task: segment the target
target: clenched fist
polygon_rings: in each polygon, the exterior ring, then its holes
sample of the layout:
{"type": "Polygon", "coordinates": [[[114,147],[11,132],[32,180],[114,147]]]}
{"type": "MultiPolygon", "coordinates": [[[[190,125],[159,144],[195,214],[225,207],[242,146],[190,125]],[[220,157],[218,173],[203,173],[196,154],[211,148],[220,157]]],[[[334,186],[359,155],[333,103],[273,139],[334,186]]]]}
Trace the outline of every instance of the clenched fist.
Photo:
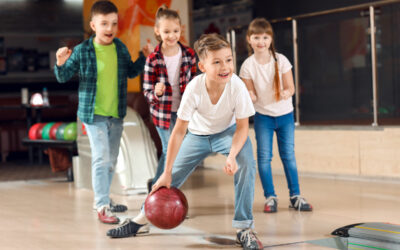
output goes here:
{"type": "Polygon", "coordinates": [[[292,95],[289,90],[283,90],[280,95],[282,99],[286,100],[292,96],[292,95]]]}
{"type": "Polygon", "coordinates": [[[257,100],[257,96],[255,92],[250,90],[249,93],[250,96],[253,103],[255,103],[257,100]]]}
{"type": "Polygon", "coordinates": [[[57,63],[56,61],[57,66],[61,66],[67,61],[70,56],[72,52],[72,50],[67,47],[61,47],[63,48],[59,48],[56,53],[56,57],[57,63]]]}
{"type": "Polygon", "coordinates": [[[143,54],[146,58],[147,57],[153,52],[154,48],[150,43],[149,41],[142,49],[143,54]]]}
{"type": "Polygon", "coordinates": [[[156,95],[158,96],[162,96],[164,94],[165,90],[165,88],[166,88],[164,83],[160,82],[159,82],[155,85],[155,89],[154,90],[156,95]]]}

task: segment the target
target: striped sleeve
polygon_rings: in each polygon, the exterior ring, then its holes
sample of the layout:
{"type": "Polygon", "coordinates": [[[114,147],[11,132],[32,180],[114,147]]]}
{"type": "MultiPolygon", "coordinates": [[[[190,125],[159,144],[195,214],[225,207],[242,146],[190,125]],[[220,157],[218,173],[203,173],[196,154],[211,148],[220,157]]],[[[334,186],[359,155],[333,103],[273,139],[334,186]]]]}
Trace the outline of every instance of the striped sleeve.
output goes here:
{"type": "Polygon", "coordinates": [[[154,87],[157,79],[156,74],[155,67],[154,63],[156,62],[155,58],[153,54],[151,54],[151,55],[147,57],[144,69],[143,84],[143,92],[149,104],[153,104],[158,103],[159,99],[158,98],[155,94],[154,91],[154,87]]]}
{"type": "Polygon", "coordinates": [[[196,75],[197,68],[196,61],[196,56],[193,50],[191,48],[191,57],[192,55],[191,60],[191,77],[189,81],[193,79],[196,75]]]}

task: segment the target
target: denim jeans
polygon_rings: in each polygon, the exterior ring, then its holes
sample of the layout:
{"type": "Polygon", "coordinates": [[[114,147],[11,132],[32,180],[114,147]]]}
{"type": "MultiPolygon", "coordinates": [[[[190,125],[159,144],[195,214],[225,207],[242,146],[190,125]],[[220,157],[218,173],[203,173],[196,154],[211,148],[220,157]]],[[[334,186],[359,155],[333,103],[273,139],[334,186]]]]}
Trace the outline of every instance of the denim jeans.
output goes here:
{"type": "Polygon", "coordinates": [[[294,131],[295,127],[294,122],[293,112],[288,114],[276,117],[256,113],[254,119],[254,126],[257,144],[257,156],[258,168],[260,177],[264,191],[264,196],[267,198],[271,196],[276,196],[274,188],[271,167],[271,162],[273,155],[273,138],[274,132],[276,132],[279,152],[281,160],[283,164],[290,195],[291,196],[300,194],[297,168],[294,149],[294,131]]]}
{"type": "Polygon", "coordinates": [[[109,193],[112,180],[114,173],[119,151],[120,142],[123,129],[123,120],[118,118],[95,115],[92,125],[84,123],[88,136],[91,148],[92,162],[92,185],[94,192],[94,197],[96,205],[98,208],[104,205],[109,205],[110,203],[109,193]]]}
{"type": "MultiPolygon", "coordinates": [[[[212,153],[220,153],[226,156],[229,154],[231,148],[233,136],[237,125],[233,125],[221,133],[209,135],[196,135],[188,132],[183,141],[173,166],[172,175],[172,181],[171,186],[180,187],[195,169],[206,157],[212,153]]],[[[248,137],[246,141],[236,158],[238,166],[238,170],[234,177],[235,199],[235,210],[232,225],[235,229],[254,228],[252,211],[254,195],[254,190],[256,170],[255,163],[253,156],[252,146],[248,137]]],[[[223,166],[220,167],[222,172],[223,166]]]]}
{"type": "Polygon", "coordinates": [[[169,138],[171,134],[176,122],[177,114],[176,112],[172,112],[171,115],[170,125],[169,129],[163,129],[156,126],[157,131],[161,140],[162,146],[162,153],[160,158],[158,164],[155,177],[153,179],[153,184],[156,182],[163,172],[165,163],[166,156],[168,145],[169,138]]]}

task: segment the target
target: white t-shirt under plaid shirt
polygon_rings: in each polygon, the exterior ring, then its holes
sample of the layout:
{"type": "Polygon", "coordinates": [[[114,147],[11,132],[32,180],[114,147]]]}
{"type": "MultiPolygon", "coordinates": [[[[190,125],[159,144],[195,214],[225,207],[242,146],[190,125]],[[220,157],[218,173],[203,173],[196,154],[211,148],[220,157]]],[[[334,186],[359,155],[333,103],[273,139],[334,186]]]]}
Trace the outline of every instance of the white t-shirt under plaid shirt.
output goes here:
{"type": "Polygon", "coordinates": [[[178,47],[179,49],[177,54],[172,56],[165,56],[164,54],[164,60],[166,65],[168,78],[168,82],[169,82],[172,88],[172,104],[171,111],[175,113],[178,109],[180,104],[181,96],[179,83],[180,63],[181,65],[182,53],[179,45],[178,47]]]}
{"type": "Polygon", "coordinates": [[[189,121],[188,129],[192,133],[198,135],[206,135],[215,134],[224,131],[235,123],[237,119],[243,119],[254,115],[255,111],[251,99],[243,81],[238,76],[234,74],[226,85],[224,90],[217,103],[216,104],[212,104],[206,88],[206,75],[204,72],[203,74],[196,76],[187,86],[182,98],[180,106],[178,110],[178,118],[185,121],[189,121]]]}

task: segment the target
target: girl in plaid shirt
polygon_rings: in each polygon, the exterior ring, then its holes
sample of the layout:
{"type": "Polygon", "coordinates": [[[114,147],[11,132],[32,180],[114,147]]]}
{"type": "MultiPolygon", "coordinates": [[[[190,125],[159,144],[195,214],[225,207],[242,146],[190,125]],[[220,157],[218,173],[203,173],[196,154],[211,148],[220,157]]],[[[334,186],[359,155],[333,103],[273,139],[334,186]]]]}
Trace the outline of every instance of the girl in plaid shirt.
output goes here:
{"type": "Polygon", "coordinates": [[[179,40],[181,36],[181,23],[180,18],[177,12],[162,6],[157,10],[154,31],[155,31],[156,39],[160,42],[153,52],[147,58],[144,71],[144,79],[143,88],[144,94],[150,106],[153,122],[155,125],[162,143],[162,153],[158,165],[156,174],[153,180],[154,183],[164,171],[165,156],[167,151],[169,138],[176,121],[176,115],[181,99],[181,97],[189,81],[195,76],[196,70],[196,59],[194,50],[181,44],[179,40]]]}

